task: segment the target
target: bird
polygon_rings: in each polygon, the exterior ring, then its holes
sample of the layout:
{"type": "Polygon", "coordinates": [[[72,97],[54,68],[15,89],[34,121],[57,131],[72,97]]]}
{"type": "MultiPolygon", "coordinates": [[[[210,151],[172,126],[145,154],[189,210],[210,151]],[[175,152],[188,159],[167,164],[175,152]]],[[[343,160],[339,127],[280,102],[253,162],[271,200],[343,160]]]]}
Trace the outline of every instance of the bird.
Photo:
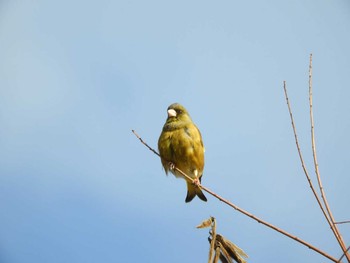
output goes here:
{"type": "Polygon", "coordinates": [[[174,166],[186,174],[191,178],[200,182],[203,174],[204,164],[204,155],[205,149],[203,143],[201,134],[199,130],[192,120],[188,112],[185,107],[178,103],[172,103],[167,109],[168,116],[164,125],[158,141],[158,148],[162,165],[167,175],[169,171],[177,177],[185,179],[187,184],[187,195],[185,201],[187,203],[193,200],[196,195],[203,201],[207,201],[207,199],[200,188],[176,170],[174,166]]]}

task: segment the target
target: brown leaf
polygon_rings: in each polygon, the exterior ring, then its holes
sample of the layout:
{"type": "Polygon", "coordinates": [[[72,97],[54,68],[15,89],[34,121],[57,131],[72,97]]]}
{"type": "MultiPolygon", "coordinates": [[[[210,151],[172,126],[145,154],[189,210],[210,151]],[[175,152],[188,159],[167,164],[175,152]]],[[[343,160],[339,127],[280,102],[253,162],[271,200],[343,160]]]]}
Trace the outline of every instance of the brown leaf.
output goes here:
{"type": "Polygon", "coordinates": [[[209,217],[211,218],[205,220],[200,224],[197,226],[195,227],[198,228],[206,228],[211,226],[213,221],[213,217],[209,217]]]}

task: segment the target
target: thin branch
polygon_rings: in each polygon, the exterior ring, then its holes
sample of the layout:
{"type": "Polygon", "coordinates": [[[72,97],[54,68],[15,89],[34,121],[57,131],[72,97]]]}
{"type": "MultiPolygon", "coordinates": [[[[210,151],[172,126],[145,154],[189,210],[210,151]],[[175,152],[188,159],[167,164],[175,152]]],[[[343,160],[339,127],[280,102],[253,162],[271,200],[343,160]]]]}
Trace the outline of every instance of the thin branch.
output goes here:
{"type": "Polygon", "coordinates": [[[317,177],[318,184],[320,191],[322,200],[325,207],[328,215],[327,220],[331,222],[330,224],[331,228],[335,235],[338,242],[341,247],[343,252],[344,252],[349,263],[350,261],[350,255],[346,252],[346,248],[345,243],[335,223],[335,221],[327,200],[322,183],[317,159],[315,139],[314,132],[314,122],[313,111],[312,88],[312,54],[310,54],[309,69],[309,102],[310,114],[311,134],[312,148],[314,164],[316,177],[317,177]]]}
{"type": "Polygon", "coordinates": [[[338,263],[340,263],[342,259],[346,254],[349,250],[350,249],[350,245],[339,259],[337,262],[338,263]]]}
{"type": "Polygon", "coordinates": [[[342,221],[334,222],[334,224],[343,224],[350,223],[350,220],[346,220],[348,221],[342,221]]]}
{"type": "Polygon", "coordinates": [[[137,134],[135,130],[132,130],[132,131],[137,138],[139,139],[142,144],[143,144],[151,151],[155,154],[159,156],[160,157],[161,157],[159,153],[157,152],[146,143],[143,141],[141,137],[137,134]]]}
{"type": "Polygon", "coordinates": [[[223,198],[209,189],[203,186],[204,185],[199,185],[199,187],[203,190],[207,192],[221,201],[225,203],[239,212],[253,219],[259,223],[260,223],[278,232],[294,240],[315,251],[333,261],[336,260],[336,259],[319,249],[303,240],[287,232],[282,229],[275,226],[261,219],[246,211],[232,203],[226,199],[223,198]]]}
{"type": "Polygon", "coordinates": [[[306,167],[302,154],[299,144],[296,128],[295,123],[294,125],[294,120],[289,100],[286,85],[286,81],[284,81],[284,89],[285,97],[287,104],[293,130],[296,145],[298,152],[299,157],[304,173],[311,189],[313,194],[315,197],[319,206],[327,221],[331,228],[332,228],[332,224],[329,218],[324,209],[318,194],[316,192],[307,170],[306,167]]]}
{"type": "MultiPolygon", "coordinates": [[[[220,196],[198,182],[194,182],[195,180],[191,178],[179,169],[173,164],[171,164],[176,170],[193,183],[194,183],[203,190],[215,197],[224,203],[228,205],[236,210],[241,213],[270,228],[296,241],[311,249],[327,258],[333,262],[337,262],[338,260],[321,250],[316,247],[297,237],[271,224],[261,219],[246,211],[220,196]]],[[[161,156],[152,148],[145,142],[144,142],[138,134],[133,130],[132,131],[134,134],[141,142],[143,144],[150,150],[154,153],[161,158],[161,156]]]]}

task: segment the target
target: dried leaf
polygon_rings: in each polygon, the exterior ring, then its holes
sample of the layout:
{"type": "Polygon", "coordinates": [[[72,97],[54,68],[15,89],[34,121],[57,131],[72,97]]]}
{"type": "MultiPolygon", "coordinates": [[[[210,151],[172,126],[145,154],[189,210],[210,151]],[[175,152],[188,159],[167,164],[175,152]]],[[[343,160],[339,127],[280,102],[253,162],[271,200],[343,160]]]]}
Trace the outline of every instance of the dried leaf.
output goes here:
{"type": "Polygon", "coordinates": [[[217,240],[218,247],[220,247],[221,254],[220,258],[223,263],[233,263],[232,258],[231,260],[231,256],[230,254],[219,240],[217,240]]]}
{"type": "Polygon", "coordinates": [[[200,224],[197,226],[195,227],[198,228],[206,228],[211,226],[213,222],[213,217],[209,217],[211,218],[205,220],[200,224]]]}
{"type": "Polygon", "coordinates": [[[217,242],[221,244],[224,249],[230,256],[232,258],[239,263],[246,263],[246,260],[243,258],[248,258],[248,255],[240,248],[229,240],[218,234],[216,236],[217,242]]]}
{"type": "Polygon", "coordinates": [[[233,263],[233,260],[238,263],[247,263],[245,258],[248,258],[248,255],[244,251],[229,240],[225,238],[221,235],[216,233],[216,221],[214,217],[210,217],[209,219],[203,221],[197,228],[205,228],[211,226],[209,233],[211,235],[207,238],[210,244],[208,263],[217,263],[219,259],[223,263],[233,263]]]}

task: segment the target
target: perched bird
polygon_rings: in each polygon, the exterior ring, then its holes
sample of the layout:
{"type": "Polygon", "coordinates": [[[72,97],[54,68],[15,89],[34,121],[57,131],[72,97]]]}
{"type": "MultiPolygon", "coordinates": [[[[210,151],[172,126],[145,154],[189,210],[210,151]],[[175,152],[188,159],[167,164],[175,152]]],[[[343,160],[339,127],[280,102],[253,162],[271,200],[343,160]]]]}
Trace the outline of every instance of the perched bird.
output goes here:
{"type": "Polygon", "coordinates": [[[176,177],[180,177],[185,179],[187,183],[187,194],[185,202],[189,202],[197,195],[201,200],[206,201],[207,200],[200,188],[187,179],[177,171],[169,167],[169,163],[173,164],[191,178],[201,181],[204,165],[204,148],[200,131],[192,121],[186,109],[182,105],[175,103],[169,106],[167,110],[168,116],[166,122],[163,127],[161,134],[158,141],[158,147],[161,157],[161,161],[167,175],[170,170],[176,177]]]}

